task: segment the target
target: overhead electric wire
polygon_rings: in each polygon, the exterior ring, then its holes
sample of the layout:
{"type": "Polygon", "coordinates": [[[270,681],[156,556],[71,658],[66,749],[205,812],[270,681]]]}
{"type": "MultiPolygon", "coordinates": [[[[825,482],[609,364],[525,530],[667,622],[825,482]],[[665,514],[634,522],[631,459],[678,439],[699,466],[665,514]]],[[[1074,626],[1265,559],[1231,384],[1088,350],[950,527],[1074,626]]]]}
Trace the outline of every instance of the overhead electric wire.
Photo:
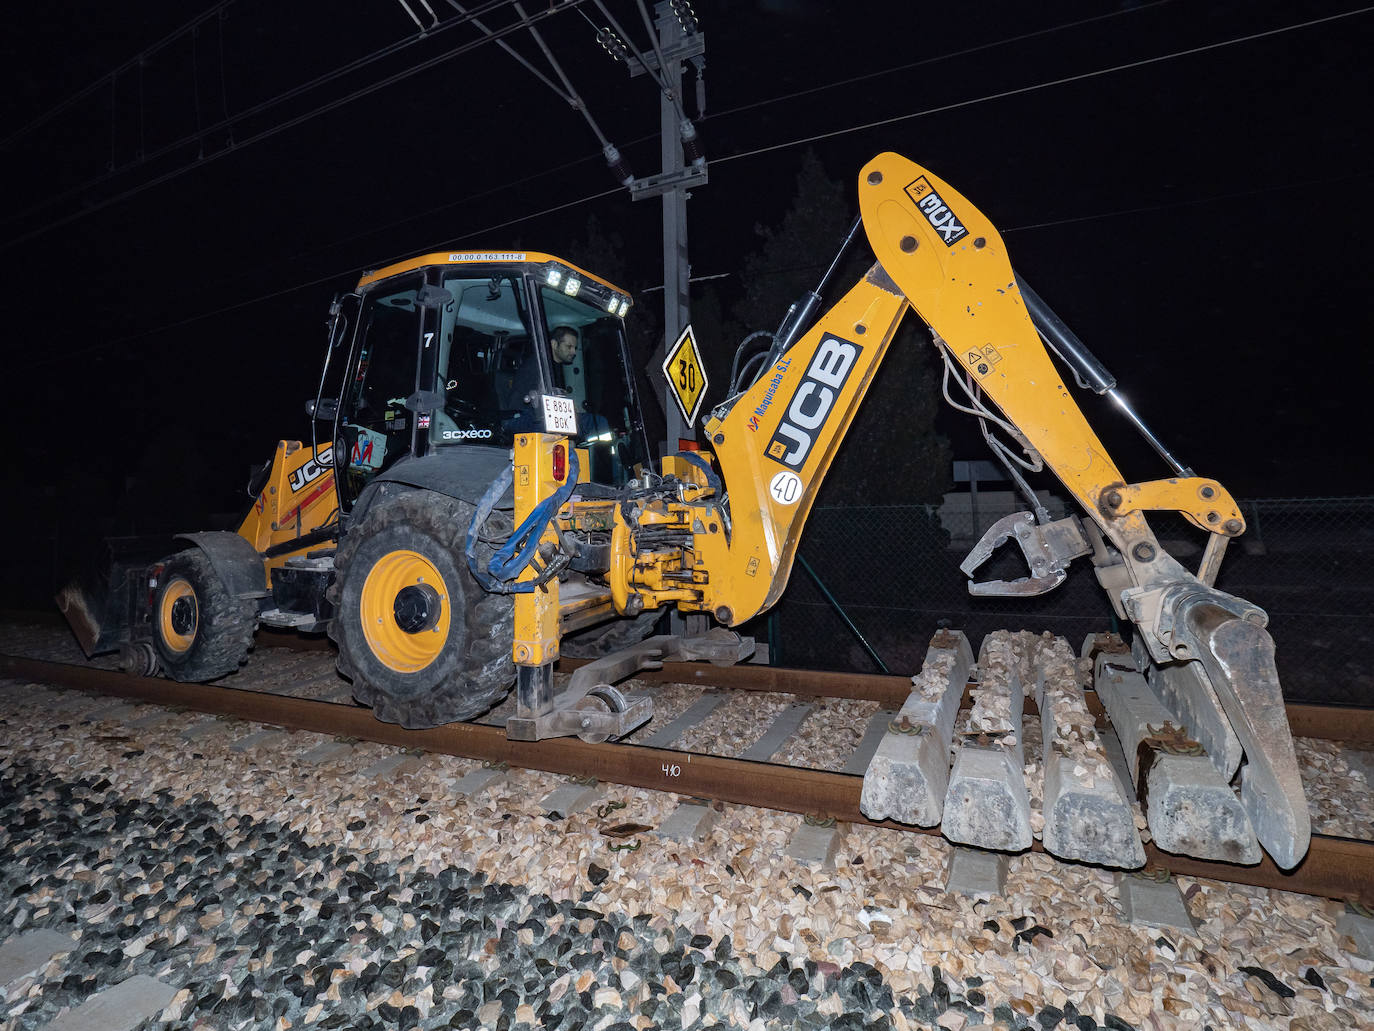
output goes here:
{"type": "MultiPolygon", "coordinates": [[[[663,72],[667,66],[646,6],[643,0],[634,0],[640,13],[658,64],[659,72],[663,72]]],[[[679,118],[685,122],[687,117],[679,96],[676,84],[670,84],[664,79],[659,76],[654,77],[663,92],[673,104],[679,118]]],[[[647,71],[647,62],[641,61],[647,71]]]]}
{"type": "Polygon", "coordinates": [[[1146,3],[1074,21],[1061,23],[1041,29],[910,62],[876,71],[794,91],[789,93],[746,103],[714,113],[711,117],[712,121],[761,107],[814,94],[892,74],[971,55],[991,49],[1126,15],[1136,14],[1152,8],[1166,5],[1176,0],[1154,0],[1146,3]]]}
{"type": "MultiPolygon", "coordinates": [[[[508,35],[525,28],[527,24],[516,24],[491,33],[391,75],[292,118],[274,125],[240,141],[232,148],[216,152],[191,164],[179,167],[36,228],[24,234],[0,241],[0,250],[10,248],[176,178],[192,170],[324,114],[461,55],[501,36],[508,35]]],[[[558,11],[540,11],[526,18],[537,23],[558,11]]],[[[512,0],[496,0],[500,3],[508,3],[512,0]]],[[[243,115],[235,115],[234,120],[242,119],[243,115]]],[[[11,221],[24,216],[17,215],[11,221]]]]}
{"type": "Polygon", "coordinates": [[[213,17],[222,16],[223,10],[232,4],[235,0],[222,0],[218,4],[187,22],[155,43],[145,48],[83,89],[57,104],[0,140],[0,148],[8,147],[13,142],[46,123],[81,100],[96,92],[103,86],[114,81],[118,75],[139,65],[150,56],[191,30],[213,17]]]}
{"type": "Polygon", "coordinates": [[[999,91],[979,97],[949,103],[753,149],[713,159],[713,164],[718,166],[727,162],[908,120],[1006,98],[1028,94],[1043,89],[1085,81],[1107,75],[1208,52],[1362,15],[1374,11],[1373,5],[1345,12],[1184,49],[1164,54],[1122,63],[1101,69],[1061,77],[1041,83],[999,91]]]}
{"type": "MultiPolygon", "coordinates": [[[[481,15],[511,4],[513,0],[488,0],[472,11],[439,25],[425,35],[406,37],[296,86],[291,87],[231,115],[228,111],[223,71],[224,67],[222,33],[220,40],[220,75],[223,116],[219,121],[169,142],[142,156],[138,164],[146,164],[221,130],[232,131],[235,124],[258,116],[279,105],[435,37],[440,33],[470,22],[475,24],[481,15]]],[[[82,183],[49,196],[21,211],[7,216],[0,225],[7,225],[60,201],[90,189],[128,172],[133,166],[116,167],[112,154],[111,169],[82,183]]],[[[499,36],[483,28],[484,38],[435,59],[428,60],[346,96],[342,102],[346,103],[431,68],[488,40],[499,41],[499,36]]],[[[273,135],[274,131],[265,131],[242,141],[231,142],[229,150],[237,150],[273,135]]],[[[307,118],[333,110],[339,103],[329,103],[307,113],[307,118]]],[[[188,172],[204,164],[208,158],[182,166],[177,173],[188,172]]],[[[276,129],[290,128],[304,120],[299,117],[280,124],[276,129]]],[[[541,21],[558,11],[539,11],[534,20],[541,21]]],[[[80,214],[98,210],[105,205],[101,203],[84,209],[80,214]]],[[[519,25],[500,30],[500,35],[512,34],[519,25]]],[[[141,188],[133,188],[132,193],[127,191],[118,199],[141,192],[141,188]]],[[[154,185],[167,180],[161,177],[154,185]]]]}
{"type": "MultiPolygon", "coordinates": [[[[359,275],[368,268],[381,267],[418,254],[445,250],[469,240],[519,223],[591,202],[621,192],[613,187],[481,228],[447,240],[398,253],[363,266],[355,265],[280,289],[190,316],[147,330],[143,330],[73,351],[69,351],[10,369],[13,374],[126,344],[329,282],[359,275]]],[[[1139,209],[1105,212],[1062,221],[1082,222],[1148,211],[1157,211],[1227,200],[1245,196],[1302,189],[1372,176],[1374,171],[1346,176],[1273,185],[1241,192],[1193,199],[1139,209]]],[[[1003,234],[1061,224],[1052,222],[999,230],[1003,234]]],[[[694,277],[692,281],[723,278],[733,273],[694,277]]],[[[650,287],[641,292],[652,292],[663,287],[650,287]]],[[[762,275],[789,269],[765,270],[762,275]]]]}
{"type": "Polygon", "coordinates": [[[1020,232],[1112,218],[1219,202],[1287,189],[1316,187],[1374,177],[1374,169],[1342,175],[1278,186],[1253,188],[1198,198],[1120,209],[1017,226],[1001,231],[1003,235],[1014,232],[1020,232]]]}
{"type": "MultiPolygon", "coordinates": [[[[923,65],[933,63],[1107,19],[1171,3],[1175,0],[1155,0],[1141,6],[1077,21],[1062,23],[1032,32],[921,60],[771,98],[764,99],[719,112],[713,119],[831,89],[923,65]]],[[[577,165],[593,161],[603,155],[589,154],[536,172],[517,180],[504,182],[495,187],[394,220],[302,253],[310,253],[394,228],[468,203],[524,183],[562,173],[577,165]]],[[[631,43],[624,40],[625,32],[601,0],[593,0],[641,64],[661,84],[641,52],[631,43]]],[[[626,147],[634,147],[658,136],[656,132],[627,141],[626,147]]],[[[579,5],[577,9],[593,30],[598,28],[579,5]]],[[[511,54],[532,71],[536,71],[513,49],[511,54]]],[[[463,8],[454,0],[446,1],[462,13],[463,8]]],[[[545,78],[545,83],[557,91],[556,87],[545,78]]],[[[483,28],[474,18],[474,23],[483,28]]]]}
{"type": "MultiPolygon", "coordinates": [[[[522,55],[502,39],[494,38],[494,42],[505,52],[519,63],[552,90],[562,99],[571,105],[575,103],[574,99],[566,94],[551,80],[534,66],[522,55]]],[[[465,8],[455,0],[447,0],[450,6],[463,15],[467,15],[465,8]]],[[[489,34],[489,30],[477,17],[473,16],[470,21],[481,31],[489,34]]]]}
{"type": "MultiPolygon", "coordinates": [[[[660,89],[666,91],[667,88],[660,74],[661,70],[651,67],[645,56],[634,43],[632,37],[623,28],[602,0],[594,0],[599,11],[607,18],[610,28],[616,33],[618,38],[628,47],[635,58],[660,89]]],[[[586,14],[579,9],[580,13],[595,27],[586,14]]]]}
{"type": "Polygon", "coordinates": [[[409,250],[364,266],[355,266],[327,274],[305,282],[168,323],[150,330],[141,331],[33,362],[8,370],[14,374],[60,361],[65,362],[75,357],[88,355],[234,311],[347,276],[358,275],[367,268],[382,267],[415,254],[448,249],[459,242],[503,228],[621,192],[622,187],[613,187],[603,191],[522,215],[419,250],[409,250]]]}
{"type": "MultiPolygon", "coordinates": [[[[144,164],[219,130],[232,127],[234,121],[253,117],[270,108],[391,55],[419,42],[418,38],[408,38],[389,45],[321,76],[258,103],[231,118],[228,114],[223,72],[223,35],[219,37],[221,98],[224,117],[217,123],[198,130],[196,134],[174,141],[145,156],[144,164]]],[[[1049,34],[1091,22],[1168,3],[1173,0],[1156,0],[1151,4],[1123,12],[1117,12],[1075,22],[1062,23],[1030,33],[993,42],[869,74],[752,103],[718,113],[715,118],[787,100],[819,90],[835,88],[854,82],[956,57],[1037,36],[1049,34]]],[[[552,82],[542,75],[499,37],[494,37],[479,20],[480,16],[500,6],[510,0],[491,0],[474,11],[468,11],[453,0],[447,0],[460,14],[539,77],[568,103],[574,104],[572,98],[563,95],[552,82]]],[[[25,210],[5,218],[0,225],[7,225],[61,200],[84,191],[127,172],[128,168],[116,169],[112,152],[111,171],[45,199],[25,210]]],[[[624,38],[625,32],[601,0],[595,0],[599,9],[607,16],[612,28],[624,38]]],[[[652,71],[640,50],[627,40],[635,56],[663,89],[662,80],[652,71]]],[[[590,155],[559,166],[558,171],[584,161],[590,161],[600,155],[590,155]]],[[[631,140],[627,146],[634,146],[652,138],[654,133],[631,140]]],[[[438,30],[442,31],[465,22],[456,21],[439,24],[438,30]]],[[[421,216],[410,216],[398,222],[379,227],[378,231],[421,216]]],[[[182,169],[188,171],[204,162],[203,153],[195,163],[182,169]]],[[[90,213],[100,208],[93,206],[84,209],[80,214],[90,213]]],[[[242,145],[264,138],[258,135],[242,145]]],[[[443,210],[454,205],[448,204],[432,210],[443,210]]],[[[579,3],[575,8],[586,17],[579,3]]],[[[127,192],[111,202],[132,194],[127,192]]],[[[553,174],[551,169],[540,174],[553,174]]],[[[233,0],[225,0],[221,8],[233,0]]]]}
{"type": "MultiPolygon", "coordinates": [[[[1102,76],[1111,72],[1130,69],[1344,19],[1374,11],[1371,6],[1170,53],[1015,89],[848,128],[714,159],[717,164],[881,125],[1013,95],[1025,94],[1039,89],[1102,76]]],[[[61,360],[126,343],[337,279],[361,269],[355,266],[279,290],[148,330],[72,352],[65,352],[61,360]]],[[[534,218],[590,202],[620,192],[618,186],[497,223],[446,241],[450,245],[534,218]]],[[[1275,192],[1369,176],[1369,172],[1297,183],[1288,183],[1218,196],[1147,207],[1139,210],[1155,211],[1268,192],[1275,192]]],[[[1004,233],[1129,214],[1136,209],[1116,211],[1003,230],[1004,233]]],[[[443,247],[437,244],[404,253],[381,263],[443,247]]],[[[12,370],[18,372],[44,365],[60,359],[49,358],[12,370]]]]}
{"type": "Polygon", "coordinates": [[[512,0],[512,5],[545,57],[559,78],[571,99],[572,105],[583,117],[604,149],[612,148],[612,144],[602,132],[596,121],[547,45],[529,18],[518,0],[512,0]]]}

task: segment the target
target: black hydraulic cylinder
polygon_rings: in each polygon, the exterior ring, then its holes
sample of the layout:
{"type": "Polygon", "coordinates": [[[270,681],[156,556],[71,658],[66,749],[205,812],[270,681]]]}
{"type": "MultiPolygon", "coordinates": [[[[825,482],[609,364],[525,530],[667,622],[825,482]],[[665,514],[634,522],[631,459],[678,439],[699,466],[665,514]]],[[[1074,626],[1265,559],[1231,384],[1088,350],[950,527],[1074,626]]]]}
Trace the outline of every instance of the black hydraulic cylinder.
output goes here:
{"type": "Polygon", "coordinates": [[[1016,275],[1016,282],[1033,322],[1064,360],[1095,393],[1104,394],[1114,389],[1116,385],[1115,378],[1076,335],[1020,276],[1016,275]]]}
{"type": "Polygon", "coordinates": [[[856,219],[816,288],[808,292],[790,307],[775,335],[774,357],[782,354],[793,344],[813,321],[822,302],[821,295],[836,272],[844,255],[860,230],[862,219],[856,219]]]}
{"type": "Polygon", "coordinates": [[[1179,476],[1193,476],[1191,469],[1175,456],[1151,430],[1129,403],[1116,389],[1116,379],[1089,350],[1071,329],[1062,321],[1018,274],[1015,280],[1033,322],[1055,351],[1096,394],[1108,396],[1118,407],[1148,443],[1171,467],[1179,476]]]}

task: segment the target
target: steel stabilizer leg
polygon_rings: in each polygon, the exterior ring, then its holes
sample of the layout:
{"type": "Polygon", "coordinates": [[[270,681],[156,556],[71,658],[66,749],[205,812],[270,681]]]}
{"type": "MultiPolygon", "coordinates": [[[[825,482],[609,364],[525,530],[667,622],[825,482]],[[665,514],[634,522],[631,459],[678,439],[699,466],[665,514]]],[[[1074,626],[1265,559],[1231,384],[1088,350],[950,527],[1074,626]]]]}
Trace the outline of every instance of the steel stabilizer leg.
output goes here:
{"type": "Polygon", "coordinates": [[[536,741],[554,737],[575,736],[593,743],[621,737],[651,719],[654,706],[648,695],[624,695],[613,685],[641,671],[659,669],[664,662],[705,661],[727,666],[742,661],[754,652],[754,641],[719,627],[698,637],[655,636],[580,667],[562,692],[554,693],[551,664],[543,669],[518,667],[518,712],[507,720],[507,737],[513,740],[536,741]]]}
{"type": "Polygon", "coordinates": [[[1274,643],[1266,630],[1217,603],[1216,595],[1199,594],[1180,600],[1174,611],[1173,632],[1175,641],[1182,640],[1200,661],[1245,752],[1246,764],[1242,769],[1241,802],[1254,827],[1257,838],[1279,867],[1289,870],[1299,864],[1308,851],[1311,834],[1309,810],[1304,795],[1274,659],[1274,643]]]}

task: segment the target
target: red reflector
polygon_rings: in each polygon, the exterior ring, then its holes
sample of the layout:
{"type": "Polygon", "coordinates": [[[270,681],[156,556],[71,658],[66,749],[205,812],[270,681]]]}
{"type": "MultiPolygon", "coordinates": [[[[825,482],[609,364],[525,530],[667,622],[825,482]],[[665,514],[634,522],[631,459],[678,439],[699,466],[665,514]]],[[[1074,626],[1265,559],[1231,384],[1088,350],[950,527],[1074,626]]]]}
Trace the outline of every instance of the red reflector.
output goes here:
{"type": "Polygon", "coordinates": [[[567,471],[567,454],[565,445],[560,443],[554,446],[552,456],[552,475],[555,480],[561,482],[565,479],[567,471]]]}
{"type": "Polygon", "coordinates": [[[694,439],[683,438],[679,438],[678,445],[678,451],[697,451],[701,450],[701,446],[699,442],[694,439]]]}

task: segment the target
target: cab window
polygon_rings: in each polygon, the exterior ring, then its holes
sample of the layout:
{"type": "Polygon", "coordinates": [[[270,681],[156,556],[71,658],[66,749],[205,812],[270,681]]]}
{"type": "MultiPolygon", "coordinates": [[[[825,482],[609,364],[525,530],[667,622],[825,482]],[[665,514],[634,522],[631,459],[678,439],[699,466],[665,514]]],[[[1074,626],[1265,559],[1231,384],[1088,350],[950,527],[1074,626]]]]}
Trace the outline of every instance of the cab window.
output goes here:
{"type": "Polygon", "coordinates": [[[575,401],[578,413],[577,447],[587,449],[592,466],[585,474],[596,483],[623,484],[632,476],[635,464],[645,461],[643,439],[625,358],[623,321],[599,307],[548,286],[540,286],[540,299],[548,334],[554,388],[566,391],[575,401]]]}
{"type": "Polygon", "coordinates": [[[522,275],[508,273],[474,276],[470,270],[456,270],[442,276],[441,285],[452,296],[441,309],[438,334],[437,391],[443,398],[442,410],[435,411],[430,430],[430,443],[439,447],[469,444],[510,446],[516,432],[538,429],[539,394],[545,389],[539,361],[535,351],[531,318],[522,275]]]}
{"type": "Polygon", "coordinates": [[[342,483],[344,500],[350,504],[369,481],[411,451],[414,415],[405,404],[416,390],[417,365],[423,310],[416,299],[423,280],[416,274],[384,283],[363,298],[339,419],[340,457],[344,460],[342,483]]]}

